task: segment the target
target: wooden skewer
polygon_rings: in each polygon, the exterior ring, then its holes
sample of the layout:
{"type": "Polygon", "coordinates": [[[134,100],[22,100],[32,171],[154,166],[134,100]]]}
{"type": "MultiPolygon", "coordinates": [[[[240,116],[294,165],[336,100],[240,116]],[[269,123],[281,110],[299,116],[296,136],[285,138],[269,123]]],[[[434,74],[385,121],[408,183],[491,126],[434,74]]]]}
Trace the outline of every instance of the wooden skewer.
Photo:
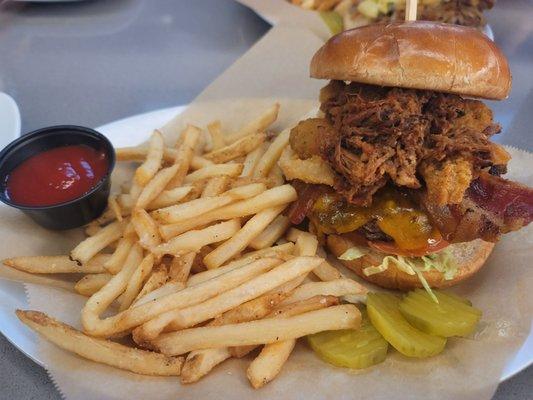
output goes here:
{"type": "Polygon", "coordinates": [[[417,17],[417,0],[406,0],[405,21],[416,21],[417,17]]]}

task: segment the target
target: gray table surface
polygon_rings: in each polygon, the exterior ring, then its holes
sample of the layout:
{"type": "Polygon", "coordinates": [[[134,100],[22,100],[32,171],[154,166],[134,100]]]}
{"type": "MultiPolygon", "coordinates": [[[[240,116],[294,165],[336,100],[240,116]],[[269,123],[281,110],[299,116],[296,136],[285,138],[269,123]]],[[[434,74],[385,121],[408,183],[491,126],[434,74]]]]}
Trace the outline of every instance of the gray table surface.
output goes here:
{"type": "MultiPolygon", "coordinates": [[[[48,125],[70,123],[91,126],[96,126],[128,116],[157,109],[188,103],[210,82],[229,66],[269,29],[269,25],[249,10],[230,0],[107,0],[49,4],[6,2],[0,1],[0,59],[0,90],[13,96],[21,108],[23,133],[48,125]]],[[[505,128],[497,141],[533,151],[530,129],[533,124],[533,13],[533,3],[529,0],[501,1],[489,15],[489,20],[499,44],[510,60],[514,79],[513,91],[508,101],[491,103],[496,118],[505,128]]],[[[60,399],[59,395],[44,370],[28,359],[0,335],[0,399],[60,399]]],[[[500,385],[494,399],[528,399],[533,397],[533,366],[500,385]]]]}

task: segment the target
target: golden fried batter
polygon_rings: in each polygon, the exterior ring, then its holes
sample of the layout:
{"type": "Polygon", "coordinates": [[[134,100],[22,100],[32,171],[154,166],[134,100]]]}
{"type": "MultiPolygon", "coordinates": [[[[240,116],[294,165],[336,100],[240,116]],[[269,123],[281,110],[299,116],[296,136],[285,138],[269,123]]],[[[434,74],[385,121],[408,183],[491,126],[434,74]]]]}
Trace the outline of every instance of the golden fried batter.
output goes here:
{"type": "Polygon", "coordinates": [[[291,147],[301,159],[307,159],[313,156],[320,156],[320,137],[331,134],[338,135],[327,120],[323,118],[312,118],[301,121],[291,130],[290,137],[290,143],[291,147]]]}
{"type": "Polygon", "coordinates": [[[419,170],[426,183],[428,196],[428,200],[436,205],[441,206],[448,204],[459,204],[463,199],[465,192],[468,188],[473,178],[473,167],[471,162],[461,158],[444,161],[441,165],[436,165],[432,163],[421,163],[419,170]]]}

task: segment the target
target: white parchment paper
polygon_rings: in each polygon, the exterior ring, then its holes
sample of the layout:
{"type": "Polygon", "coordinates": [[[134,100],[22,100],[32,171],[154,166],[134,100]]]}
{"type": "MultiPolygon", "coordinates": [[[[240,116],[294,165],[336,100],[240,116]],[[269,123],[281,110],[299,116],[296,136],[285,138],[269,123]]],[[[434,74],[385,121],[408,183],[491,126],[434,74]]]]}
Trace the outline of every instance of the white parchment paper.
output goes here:
{"type": "MultiPolygon", "coordinates": [[[[247,382],[244,371],[251,359],[229,360],[218,367],[197,384],[182,386],[177,378],[155,378],[141,376],[84,360],[44,341],[40,340],[40,356],[47,366],[49,374],[65,398],[74,400],[89,399],[198,399],[217,398],[240,399],[385,399],[489,399],[497,386],[505,363],[513,356],[527,336],[533,313],[533,292],[529,289],[533,281],[533,226],[505,236],[498,245],[484,268],[470,281],[457,287],[455,291],[468,297],[484,313],[479,331],[471,339],[450,339],[445,351],[441,355],[425,360],[407,359],[391,349],[385,362],[373,368],[357,372],[333,367],[320,361],[303,342],[299,344],[277,379],[260,390],[254,391],[247,382]]],[[[180,115],[162,129],[172,142],[184,124],[190,122],[201,125],[220,117],[226,130],[233,130],[275,99],[282,103],[282,113],[277,128],[289,126],[315,106],[319,88],[326,83],[308,79],[308,63],[313,53],[321,45],[321,40],[311,33],[297,29],[275,27],[256,46],[205,90],[184,114],[180,115]]],[[[79,238],[79,232],[51,233],[38,228],[21,215],[2,207],[0,211],[0,252],[2,256],[41,254],[66,254],[79,238]]],[[[34,285],[26,285],[30,308],[42,311],[80,328],[79,313],[85,299],[66,290],[34,285]]],[[[508,177],[533,186],[533,156],[518,150],[510,150],[513,156],[508,177]]]]}

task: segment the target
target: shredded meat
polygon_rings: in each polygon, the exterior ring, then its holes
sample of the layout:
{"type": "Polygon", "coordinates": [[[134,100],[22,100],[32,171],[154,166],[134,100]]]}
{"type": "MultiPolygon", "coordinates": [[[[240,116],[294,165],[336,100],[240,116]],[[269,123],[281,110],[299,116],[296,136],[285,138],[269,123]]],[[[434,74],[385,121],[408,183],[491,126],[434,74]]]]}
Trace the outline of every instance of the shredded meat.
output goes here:
{"type": "MultiPolygon", "coordinates": [[[[494,0],[444,0],[437,4],[423,4],[419,3],[418,10],[418,16],[419,20],[436,21],[452,24],[481,28],[487,23],[483,15],[484,10],[492,8],[495,2],[494,0]]],[[[401,20],[405,20],[405,7],[399,7],[386,14],[381,14],[376,21],[384,22],[388,21],[401,20]]]]}
{"type": "Polygon", "coordinates": [[[393,242],[393,239],[388,235],[383,232],[379,227],[376,220],[372,220],[361,227],[356,231],[360,234],[364,236],[366,240],[371,241],[393,242]]]}
{"type": "Polygon", "coordinates": [[[431,166],[436,170],[443,168],[444,163],[454,160],[463,160],[470,165],[475,177],[480,170],[494,166],[493,150],[489,137],[500,131],[500,125],[493,123],[491,110],[479,101],[464,99],[456,95],[429,91],[381,87],[354,83],[348,84],[338,81],[333,81],[321,91],[321,109],[334,129],[322,129],[318,139],[321,156],[330,163],[339,176],[335,184],[335,189],[342,193],[350,202],[362,205],[370,204],[374,193],[390,181],[395,185],[415,189],[421,188],[423,183],[418,176],[420,165],[431,166]]]}

